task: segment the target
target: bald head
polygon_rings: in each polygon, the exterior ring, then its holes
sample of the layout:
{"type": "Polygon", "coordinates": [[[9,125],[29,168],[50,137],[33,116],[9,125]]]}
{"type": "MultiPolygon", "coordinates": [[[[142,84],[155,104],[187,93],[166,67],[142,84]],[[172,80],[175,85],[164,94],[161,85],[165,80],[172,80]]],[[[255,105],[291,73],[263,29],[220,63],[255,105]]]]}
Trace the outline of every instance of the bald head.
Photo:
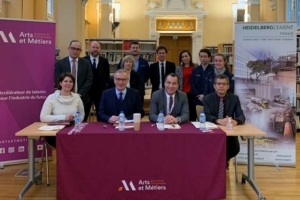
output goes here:
{"type": "Polygon", "coordinates": [[[100,45],[97,41],[93,41],[90,43],[89,52],[93,57],[97,57],[99,55],[100,51],[100,45]]]}

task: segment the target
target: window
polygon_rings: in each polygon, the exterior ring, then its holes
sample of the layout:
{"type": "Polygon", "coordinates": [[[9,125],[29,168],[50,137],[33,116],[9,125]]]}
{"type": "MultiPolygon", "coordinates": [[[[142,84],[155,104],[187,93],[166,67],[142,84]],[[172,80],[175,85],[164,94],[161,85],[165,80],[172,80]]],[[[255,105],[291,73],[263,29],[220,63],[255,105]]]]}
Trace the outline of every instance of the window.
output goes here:
{"type": "Polygon", "coordinates": [[[286,21],[292,21],[296,20],[297,22],[297,26],[300,27],[300,0],[286,0],[286,12],[287,16],[286,17],[286,21]],[[295,14],[295,19],[294,17],[295,14]]]}
{"type": "Polygon", "coordinates": [[[53,0],[47,0],[47,15],[49,16],[53,16],[53,0]]]}

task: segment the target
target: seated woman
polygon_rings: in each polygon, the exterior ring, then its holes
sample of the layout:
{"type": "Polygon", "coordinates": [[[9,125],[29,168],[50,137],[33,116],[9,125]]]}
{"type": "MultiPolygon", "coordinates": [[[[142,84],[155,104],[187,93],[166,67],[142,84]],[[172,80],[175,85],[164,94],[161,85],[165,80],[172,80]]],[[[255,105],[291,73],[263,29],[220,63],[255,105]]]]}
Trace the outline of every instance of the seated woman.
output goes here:
{"type": "MultiPolygon", "coordinates": [[[[142,82],[140,74],[133,70],[135,66],[135,62],[133,57],[131,55],[127,55],[122,59],[121,66],[120,68],[126,70],[128,74],[128,79],[129,79],[128,83],[126,87],[138,90],[142,101],[143,97],[144,99],[145,92],[143,89],[143,85],[144,83],[142,82]]],[[[109,88],[111,88],[115,87],[113,78],[112,76],[109,84],[109,88]]]]}
{"type": "MultiPolygon", "coordinates": [[[[59,87],[54,93],[48,96],[44,103],[40,114],[40,118],[41,122],[69,121],[74,120],[74,116],[77,111],[79,111],[81,116],[81,120],[85,119],[84,118],[84,108],[83,103],[80,97],[77,93],[72,92],[74,86],[75,80],[74,76],[70,73],[62,73],[58,78],[58,83],[59,87]]],[[[47,143],[52,146],[56,147],[56,138],[53,136],[45,137],[47,143]]]]}

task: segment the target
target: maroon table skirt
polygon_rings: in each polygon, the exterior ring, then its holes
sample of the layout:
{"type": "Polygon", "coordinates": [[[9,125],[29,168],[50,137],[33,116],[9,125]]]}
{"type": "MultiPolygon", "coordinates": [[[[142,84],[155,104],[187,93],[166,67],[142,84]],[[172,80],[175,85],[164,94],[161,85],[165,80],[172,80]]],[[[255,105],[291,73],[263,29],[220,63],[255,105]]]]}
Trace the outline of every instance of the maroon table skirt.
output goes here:
{"type": "Polygon", "coordinates": [[[171,130],[159,131],[149,123],[141,123],[141,131],[126,130],[121,133],[108,123],[106,128],[102,125],[106,124],[98,122],[88,124],[80,133],[69,135],[67,134],[72,127],[65,128],[57,133],[57,199],[62,200],[144,200],[196,200],[221,199],[226,197],[226,135],[220,128],[212,133],[202,133],[190,123],[183,124],[181,130],[171,130]]]}

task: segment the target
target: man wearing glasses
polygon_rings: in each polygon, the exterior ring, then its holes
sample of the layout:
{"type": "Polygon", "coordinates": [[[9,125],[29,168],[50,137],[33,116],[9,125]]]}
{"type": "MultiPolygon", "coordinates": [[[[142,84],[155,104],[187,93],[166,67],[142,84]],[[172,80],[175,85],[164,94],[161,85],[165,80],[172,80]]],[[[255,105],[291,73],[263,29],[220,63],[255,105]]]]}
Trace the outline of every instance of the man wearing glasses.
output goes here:
{"type": "Polygon", "coordinates": [[[64,72],[69,72],[73,74],[75,78],[75,86],[73,92],[79,94],[83,102],[84,106],[86,106],[89,102],[90,101],[88,93],[93,81],[92,69],[89,61],[85,59],[79,57],[81,53],[82,49],[81,48],[81,43],[77,40],[72,40],[68,48],[69,56],[66,57],[56,62],[55,67],[54,79],[55,87],[57,88],[58,86],[57,79],[60,74],[64,72]]]}
{"type": "MultiPolygon", "coordinates": [[[[227,92],[230,86],[229,83],[229,78],[224,74],[218,74],[214,80],[214,86],[215,92],[214,92],[203,97],[204,111],[206,116],[206,120],[220,125],[226,126],[229,118],[232,118],[232,122],[234,126],[236,125],[240,125],[245,123],[245,117],[241,108],[239,97],[229,92],[227,92]]],[[[230,159],[234,157],[239,153],[240,149],[238,138],[237,136],[227,136],[227,147],[226,145],[227,151],[227,169],[228,167],[228,163],[230,159]]]]}
{"type": "Polygon", "coordinates": [[[144,114],[141,102],[140,94],[137,90],[126,87],[129,81],[127,72],[123,69],[120,69],[115,72],[114,77],[114,81],[115,87],[104,91],[101,98],[98,113],[98,121],[106,122],[111,123],[115,123],[119,117],[120,111],[123,111],[125,116],[127,120],[133,120],[133,113],[141,113],[142,118],[144,114]]]}

